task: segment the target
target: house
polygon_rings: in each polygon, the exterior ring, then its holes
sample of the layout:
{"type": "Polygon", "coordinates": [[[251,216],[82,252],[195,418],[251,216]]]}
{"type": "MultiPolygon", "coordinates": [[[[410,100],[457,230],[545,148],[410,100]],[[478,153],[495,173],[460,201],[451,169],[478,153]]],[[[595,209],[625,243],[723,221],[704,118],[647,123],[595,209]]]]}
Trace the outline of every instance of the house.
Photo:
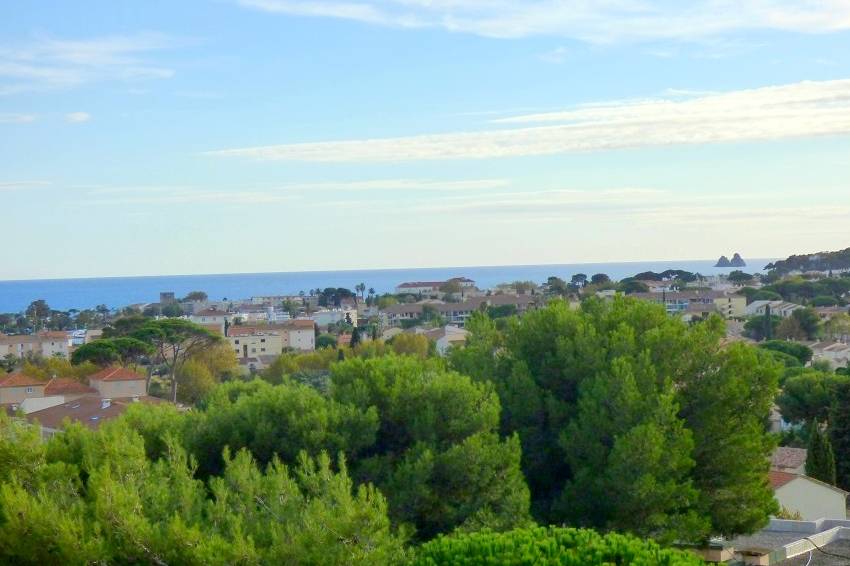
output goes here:
{"type": "Polygon", "coordinates": [[[848,314],[849,311],[847,306],[839,306],[835,306],[821,307],[815,307],[814,310],[821,320],[829,320],[835,316],[844,314],[848,314]]]}
{"type": "Polygon", "coordinates": [[[235,325],[229,327],[226,338],[234,352],[237,358],[246,358],[264,355],[280,355],[284,350],[284,340],[282,331],[271,328],[235,325]]]}
{"type": "Polygon", "coordinates": [[[780,446],[775,449],[771,457],[771,469],[796,474],[805,474],[805,465],[807,457],[807,450],[802,448],[786,447],[780,446]]]}
{"type": "Polygon", "coordinates": [[[804,520],[813,520],[822,518],[831,519],[846,519],[846,502],[847,492],[838,488],[802,474],[776,470],[769,470],[769,477],[770,484],[774,491],[777,500],[781,506],[791,512],[798,512],[804,520]]]}
{"type": "Polygon", "coordinates": [[[514,295],[502,294],[469,298],[465,301],[458,303],[430,302],[423,302],[392,305],[382,311],[385,327],[401,326],[404,320],[415,320],[420,317],[426,305],[433,307],[445,320],[448,324],[463,327],[468,319],[473,313],[490,307],[509,306],[514,306],[519,314],[534,308],[543,300],[540,296],[532,295],[514,295]]]}
{"type": "Polygon", "coordinates": [[[232,317],[227,311],[216,308],[207,308],[194,313],[189,316],[189,320],[194,323],[204,325],[216,325],[223,329],[226,321],[229,323],[232,317]]]}
{"type": "Polygon", "coordinates": [[[149,403],[158,403],[163,401],[156,398],[144,396],[130,399],[117,399],[103,398],[96,396],[85,396],[74,400],[29,413],[24,417],[31,423],[41,426],[43,438],[49,438],[62,430],[66,419],[72,422],[78,422],[91,429],[96,429],[104,422],[115,419],[124,413],[130,405],[136,402],[149,403]]]}
{"type": "Polygon", "coordinates": [[[326,309],[320,310],[309,315],[310,318],[321,328],[325,328],[330,325],[342,322],[350,324],[356,327],[358,323],[358,312],[356,308],[341,308],[337,309],[326,309]]]}
{"type": "Polygon", "coordinates": [[[664,305],[667,312],[672,315],[681,315],[691,318],[702,316],[715,312],[728,319],[746,316],[746,297],[728,294],[718,291],[687,290],[680,291],[655,293],[651,292],[635,293],[630,296],[664,305]]]}
{"type": "Polygon", "coordinates": [[[424,335],[430,339],[435,341],[437,353],[444,357],[451,347],[460,347],[465,345],[469,332],[461,328],[454,326],[447,325],[443,327],[424,332],[424,335]]]}
{"type": "Polygon", "coordinates": [[[846,566],[850,561],[845,557],[850,556],[850,521],[845,520],[821,518],[816,520],[792,520],[771,518],[766,527],[752,534],[738,536],[732,539],[714,539],[712,546],[719,545],[723,552],[712,557],[703,555],[707,560],[713,562],[729,561],[729,565],[814,566],[846,566]]]}
{"type": "Polygon", "coordinates": [[[114,366],[103,369],[88,377],[90,386],[96,390],[101,397],[106,398],[128,398],[145,396],[147,394],[145,377],[127,368],[114,366]]]}
{"type": "Polygon", "coordinates": [[[59,356],[68,359],[72,342],[72,338],[67,331],[42,331],[36,335],[38,339],[42,356],[47,357],[59,356]]]}
{"type": "Polygon", "coordinates": [[[475,289],[475,282],[465,277],[456,277],[443,281],[425,281],[407,282],[397,285],[395,289],[395,294],[409,294],[430,296],[431,295],[436,295],[440,293],[440,288],[451,282],[455,282],[459,284],[462,290],[475,289]]]}
{"type": "Polygon", "coordinates": [[[746,306],[746,316],[764,316],[769,305],[771,315],[786,318],[790,317],[794,311],[803,308],[802,306],[797,304],[779,300],[757,300],[746,306]]]}
{"type": "Polygon", "coordinates": [[[315,330],[316,326],[313,320],[305,319],[296,319],[285,322],[279,326],[285,330],[283,347],[289,349],[303,351],[311,351],[315,350],[315,330]]]}
{"type": "Polygon", "coordinates": [[[810,346],[813,352],[813,361],[825,361],[829,363],[832,369],[850,366],[850,344],[846,344],[841,342],[816,342],[810,346]]]}
{"type": "Polygon", "coordinates": [[[19,404],[28,398],[33,397],[44,397],[44,389],[48,382],[31,377],[21,373],[12,373],[4,376],[0,382],[0,404],[6,405],[19,404]]]}

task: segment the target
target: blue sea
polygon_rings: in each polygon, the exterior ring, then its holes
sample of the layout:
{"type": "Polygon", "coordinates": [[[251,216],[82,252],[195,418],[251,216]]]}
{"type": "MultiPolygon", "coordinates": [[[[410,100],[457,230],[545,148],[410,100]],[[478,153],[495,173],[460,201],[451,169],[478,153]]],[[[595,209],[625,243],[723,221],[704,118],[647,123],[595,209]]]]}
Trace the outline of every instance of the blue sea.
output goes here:
{"type": "MultiPolygon", "coordinates": [[[[670,269],[680,269],[705,275],[731,272],[732,268],[714,268],[715,259],[669,261],[468,267],[294,272],[93,278],[0,281],[0,312],[20,312],[34,300],[43,298],[52,308],[60,310],[91,308],[101,304],[115,308],[137,303],[158,302],[160,291],[172,291],[179,297],[196,290],[205,291],[211,299],[237,299],[255,296],[295,294],[312,288],[341,287],[352,288],[361,281],[379,293],[392,292],[397,284],[407,281],[437,281],[461,276],[473,279],[479,288],[489,288],[501,283],[519,280],[529,280],[542,283],[551,275],[567,279],[578,273],[588,274],[604,273],[613,279],[620,279],[649,270],[658,272],[670,269]]],[[[759,272],[774,259],[748,259],[747,272],[759,272]]]]}

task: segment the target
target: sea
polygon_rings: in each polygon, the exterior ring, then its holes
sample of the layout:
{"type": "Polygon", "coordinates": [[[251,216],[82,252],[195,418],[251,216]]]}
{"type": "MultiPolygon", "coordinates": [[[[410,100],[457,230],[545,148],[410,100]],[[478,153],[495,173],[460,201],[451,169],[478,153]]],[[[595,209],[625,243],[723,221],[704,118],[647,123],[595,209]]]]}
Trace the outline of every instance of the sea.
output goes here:
{"type": "MultiPolygon", "coordinates": [[[[439,281],[454,277],[467,277],[475,281],[478,288],[491,288],[500,283],[528,280],[541,283],[552,275],[568,280],[573,274],[584,273],[589,277],[597,273],[604,273],[616,280],[647,271],[660,272],[669,269],[680,269],[704,275],[727,273],[735,268],[714,268],[715,260],[680,260],[607,263],[457,267],[361,270],[286,272],[232,274],[181,275],[25,280],[0,281],[0,312],[22,312],[33,300],[44,299],[55,310],[85,309],[104,304],[111,308],[158,301],[160,292],[174,292],[178,298],[192,291],[205,291],[211,299],[241,299],[256,296],[288,295],[317,288],[343,287],[352,289],[361,282],[378,293],[392,292],[399,283],[410,281],[439,281]]],[[[763,267],[776,258],[747,259],[746,272],[763,272],[763,267]]]]}

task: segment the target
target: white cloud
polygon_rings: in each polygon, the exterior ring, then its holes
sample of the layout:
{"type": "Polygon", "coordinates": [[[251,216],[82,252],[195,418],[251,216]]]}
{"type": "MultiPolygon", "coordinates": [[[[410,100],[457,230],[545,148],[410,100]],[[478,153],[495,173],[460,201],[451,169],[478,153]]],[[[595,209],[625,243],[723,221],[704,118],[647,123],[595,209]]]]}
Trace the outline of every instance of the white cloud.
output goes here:
{"type": "Polygon", "coordinates": [[[91,82],[110,80],[130,81],[168,78],[174,75],[173,69],[149,62],[144,56],[176,46],[178,42],[172,38],[158,33],[140,33],[135,35],[113,36],[71,40],[40,36],[21,44],[0,44],[0,94],[11,94],[28,91],[74,87],[91,82]]]}
{"type": "Polygon", "coordinates": [[[850,29],[850,4],[845,0],[763,0],[744,2],[733,0],[693,0],[689,2],[670,2],[654,0],[601,0],[590,2],[583,0],[364,0],[360,1],[258,0],[237,0],[241,5],[262,11],[303,16],[338,18],[376,25],[409,28],[440,28],[454,32],[470,33],[488,37],[509,38],[541,35],[567,37],[595,43],[668,39],[689,40],[713,37],[744,30],[776,30],[806,33],[823,33],[850,29]]]}
{"type": "Polygon", "coordinates": [[[65,115],[65,120],[70,123],[79,123],[88,122],[92,117],[90,113],[84,112],[73,112],[65,115]]]}
{"type": "Polygon", "coordinates": [[[286,190],[301,190],[308,191],[329,190],[352,191],[379,191],[386,190],[395,191],[416,190],[439,191],[458,191],[491,189],[509,186],[510,182],[504,179],[451,180],[447,181],[415,179],[380,179],[376,180],[332,182],[291,184],[280,187],[286,190]]]}
{"type": "Polygon", "coordinates": [[[17,190],[44,187],[49,185],[52,183],[45,181],[10,181],[4,182],[0,181],[0,191],[11,190],[17,190]]]}
{"type": "Polygon", "coordinates": [[[518,116],[493,121],[502,128],[475,132],[462,132],[392,138],[315,142],[217,150],[207,154],[225,157],[244,157],[262,160],[281,160],[327,162],[382,162],[416,160],[477,159],[557,154],[569,152],[667,145],[772,140],[800,137],[850,133],[850,79],[831,81],[799,83],[686,98],[622,101],[584,105],[569,110],[518,116]]]}
{"type": "Polygon", "coordinates": [[[0,113],[0,124],[19,124],[32,122],[36,120],[36,116],[32,114],[10,113],[0,113]]]}

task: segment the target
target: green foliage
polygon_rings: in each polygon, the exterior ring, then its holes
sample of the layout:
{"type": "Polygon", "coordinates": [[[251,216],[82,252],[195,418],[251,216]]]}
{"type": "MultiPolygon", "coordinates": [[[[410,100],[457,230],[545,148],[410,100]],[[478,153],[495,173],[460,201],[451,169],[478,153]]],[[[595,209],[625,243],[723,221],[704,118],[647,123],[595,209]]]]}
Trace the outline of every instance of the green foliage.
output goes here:
{"type": "Polygon", "coordinates": [[[850,248],[833,252],[821,252],[814,254],[807,254],[793,255],[784,260],[780,260],[766,266],[766,269],[782,274],[788,273],[792,271],[804,271],[816,270],[825,271],[835,269],[845,269],[850,268],[850,248]]]}
{"type": "Polygon", "coordinates": [[[352,359],[331,368],[331,398],[362,409],[376,408],[380,424],[375,443],[368,451],[368,457],[355,464],[355,477],[373,482],[386,493],[394,521],[414,525],[418,539],[423,539],[458,528],[470,530],[484,527],[503,529],[528,523],[529,494],[520,469],[520,445],[517,437],[502,441],[496,433],[499,420],[499,401],[492,386],[444,369],[440,360],[421,361],[409,356],[366,359],[352,359]]]}
{"type": "Polygon", "coordinates": [[[744,345],[720,346],[724,331],[722,321],[715,316],[694,327],[667,315],[661,306],[621,297],[608,302],[589,298],[577,312],[561,301],[510,321],[503,333],[485,316],[472,317],[466,327],[472,332],[464,349],[451,353],[450,365],[480,381],[493,381],[502,402],[501,427],[503,434],[518,433],[522,444],[524,472],[531,488],[535,515],[541,522],[565,522],[607,529],[621,529],[659,538],[700,539],[710,532],[731,535],[758,529],[776,509],[767,481],[767,462],[774,442],[764,429],[777,389],[780,366],[767,354],[744,345]],[[737,453],[757,455],[741,463],[737,453]]]}
{"type": "Polygon", "coordinates": [[[766,339],[770,339],[777,334],[777,330],[783,319],[776,315],[770,315],[769,319],[765,314],[760,316],[753,316],[747,319],[744,325],[744,333],[749,337],[757,341],[761,341],[766,339]]]}
{"type": "Polygon", "coordinates": [[[836,466],[837,485],[846,490],[850,489],[850,409],[850,379],[846,379],[837,383],[834,392],[834,396],[830,409],[829,426],[828,430],[830,442],[834,451],[836,466]]]}
{"type": "Polygon", "coordinates": [[[698,557],[687,552],[661,548],[653,542],[618,534],[601,535],[593,531],[553,527],[536,527],[509,531],[504,533],[483,532],[442,537],[420,546],[409,566],[527,566],[607,566],[613,564],[628,564],[636,566],[696,566],[704,563],[698,557]]]}
{"type": "Polygon", "coordinates": [[[82,564],[105,563],[195,564],[259,564],[364,565],[404,562],[403,538],[391,530],[384,499],[371,485],[354,488],[342,459],[334,471],[329,456],[320,453],[314,460],[301,453],[292,469],[273,459],[267,467],[260,468],[246,451],[224,454],[223,474],[204,483],[194,477],[194,462],[172,438],[166,437],[160,459],[147,459],[142,438],[122,422],[110,423],[95,432],[76,425],[41,446],[36,429],[30,429],[35,439],[25,434],[5,416],[0,416],[0,452],[6,473],[0,480],[0,562],[11,564],[82,564]]]}
{"type": "Polygon", "coordinates": [[[829,416],[830,409],[834,401],[837,388],[841,385],[850,381],[849,377],[824,372],[809,368],[794,371],[785,380],[782,390],[776,401],[784,420],[794,423],[812,423],[816,421],[825,422],[829,416]]]}
{"type": "Polygon", "coordinates": [[[805,467],[806,475],[832,485],[836,484],[836,469],[834,452],[828,437],[824,435],[819,424],[815,420],[812,424],[807,453],[807,457],[805,467]]]}
{"type": "Polygon", "coordinates": [[[336,348],[337,342],[336,337],[330,334],[325,333],[318,336],[316,340],[316,348],[319,349],[336,348]]]}
{"type": "Polygon", "coordinates": [[[794,357],[798,360],[801,365],[808,363],[813,358],[813,351],[806,345],[788,341],[778,340],[770,340],[760,344],[759,347],[766,349],[785,353],[794,357]]]}

